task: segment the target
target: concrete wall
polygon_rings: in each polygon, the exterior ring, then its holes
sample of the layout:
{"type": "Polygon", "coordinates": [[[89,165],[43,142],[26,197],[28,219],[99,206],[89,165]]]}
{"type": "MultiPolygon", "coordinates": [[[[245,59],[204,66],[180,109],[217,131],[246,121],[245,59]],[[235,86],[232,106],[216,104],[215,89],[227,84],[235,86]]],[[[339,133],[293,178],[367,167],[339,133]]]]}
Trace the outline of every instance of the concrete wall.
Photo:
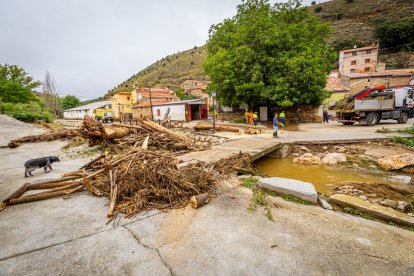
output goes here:
{"type": "Polygon", "coordinates": [[[185,121],[186,120],[185,113],[185,103],[181,104],[167,105],[154,106],[152,107],[153,111],[153,115],[155,120],[164,119],[165,114],[167,111],[169,107],[170,109],[169,116],[171,116],[171,120],[185,121]]]}
{"type": "Polygon", "coordinates": [[[372,49],[370,53],[367,53],[367,50],[360,51],[348,53],[340,52],[339,65],[339,70],[341,74],[357,73],[372,72],[376,72],[377,58],[378,53],[376,49],[372,49]],[[366,62],[367,58],[369,61],[368,63],[366,62]],[[367,67],[369,71],[365,71],[367,67]],[[354,56],[353,53],[357,53],[354,56]]]}

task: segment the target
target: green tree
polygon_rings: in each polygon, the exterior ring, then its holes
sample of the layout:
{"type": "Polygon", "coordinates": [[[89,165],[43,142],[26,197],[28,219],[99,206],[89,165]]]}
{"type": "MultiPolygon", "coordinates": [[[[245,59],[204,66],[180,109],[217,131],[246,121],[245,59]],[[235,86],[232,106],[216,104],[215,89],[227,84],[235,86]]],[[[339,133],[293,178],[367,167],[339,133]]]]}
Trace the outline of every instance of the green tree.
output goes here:
{"type": "Polygon", "coordinates": [[[62,101],[62,108],[65,110],[72,108],[77,107],[81,105],[81,102],[76,96],[68,95],[64,97],[63,96],[61,103],[62,101]]]}
{"type": "Polygon", "coordinates": [[[211,27],[207,44],[207,59],[204,65],[205,71],[211,78],[210,90],[216,90],[218,100],[224,105],[236,105],[244,102],[252,105],[266,103],[273,105],[286,107],[307,104],[319,104],[325,97],[326,76],[332,68],[335,55],[332,48],[326,44],[326,39],[330,32],[329,26],[307,12],[306,8],[301,7],[301,1],[292,1],[271,5],[268,0],[248,0],[243,2],[237,8],[237,14],[232,18],[211,27]]]}
{"type": "Polygon", "coordinates": [[[32,77],[27,74],[24,69],[16,65],[11,65],[7,64],[3,65],[0,64],[0,80],[5,81],[10,81],[18,84],[27,89],[32,90],[40,86],[42,84],[38,81],[34,81],[32,77]]]}
{"type": "Polygon", "coordinates": [[[15,103],[29,103],[33,101],[38,101],[38,100],[34,93],[29,89],[25,87],[18,83],[11,81],[2,79],[1,81],[0,79],[0,98],[2,102],[15,103]]]}
{"type": "Polygon", "coordinates": [[[384,47],[393,52],[397,52],[401,50],[414,50],[414,16],[413,16],[400,19],[396,21],[380,19],[375,22],[374,31],[374,37],[378,39],[382,47],[384,47]]]}

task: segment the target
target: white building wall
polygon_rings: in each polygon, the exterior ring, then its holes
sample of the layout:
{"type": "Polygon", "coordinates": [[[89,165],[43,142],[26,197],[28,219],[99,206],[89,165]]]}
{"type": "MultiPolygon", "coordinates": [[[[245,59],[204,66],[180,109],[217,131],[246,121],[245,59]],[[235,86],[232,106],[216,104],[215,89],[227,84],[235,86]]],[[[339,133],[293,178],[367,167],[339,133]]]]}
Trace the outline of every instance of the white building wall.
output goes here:
{"type": "Polygon", "coordinates": [[[90,116],[94,116],[92,110],[88,110],[92,112],[92,115],[90,115],[90,113],[84,110],[73,110],[71,111],[64,111],[64,113],[63,115],[65,119],[83,119],[86,114],[89,114],[90,116]]]}
{"type": "Polygon", "coordinates": [[[154,106],[152,107],[154,120],[160,120],[164,119],[164,117],[169,107],[170,109],[169,115],[171,118],[171,120],[184,121],[186,120],[185,113],[185,102],[184,104],[166,105],[154,106]],[[159,116],[157,110],[161,111],[159,116]]]}

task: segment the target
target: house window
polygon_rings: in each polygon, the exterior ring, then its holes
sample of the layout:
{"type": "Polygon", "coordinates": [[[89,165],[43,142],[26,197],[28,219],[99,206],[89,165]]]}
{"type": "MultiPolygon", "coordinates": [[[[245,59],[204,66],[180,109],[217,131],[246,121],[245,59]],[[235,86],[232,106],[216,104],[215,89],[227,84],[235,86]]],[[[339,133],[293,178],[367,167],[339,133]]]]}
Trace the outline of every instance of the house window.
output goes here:
{"type": "Polygon", "coordinates": [[[371,54],[371,50],[366,50],[366,54],[371,54]]]}
{"type": "Polygon", "coordinates": [[[370,59],[365,59],[365,63],[370,63],[370,59]]]}
{"type": "Polygon", "coordinates": [[[356,60],[352,60],[354,61],[351,61],[351,65],[356,65],[356,60]]]}
{"type": "Polygon", "coordinates": [[[352,56],[357,56],[357,52],[352,52],[352,56]]]}
{"type": "Polygon", "coordinates": [[[128,102],[130,99],[130,97],[127,97],[128,102]]]}
{"type": "Polygon", "coordinates": [[[161,114],[160,109],[157,109],[157,116],[161,116],[161,114]]]}
{"type": "Polygon", "coordinates": [[[371,68],[368,67],[364,68],[365,73],[366,72],[369,72],[371,70],[369,69],[371,68]]]}
{"type": "Polygon", "coordinates": [[[350,72],[351,73],[355,73],[355,69],[351,69],[350,72]]]}

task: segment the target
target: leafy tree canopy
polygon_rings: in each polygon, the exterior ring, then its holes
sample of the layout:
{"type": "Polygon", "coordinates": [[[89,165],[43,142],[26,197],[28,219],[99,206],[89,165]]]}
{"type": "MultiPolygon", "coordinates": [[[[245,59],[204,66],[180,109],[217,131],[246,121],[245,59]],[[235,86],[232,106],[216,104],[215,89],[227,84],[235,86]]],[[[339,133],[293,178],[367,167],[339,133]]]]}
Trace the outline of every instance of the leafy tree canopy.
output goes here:
{"type": "Polygon", "coordinates": [[[414,16],[406,17],[396,21],[380,19],[375,22],[374,33],[375,38],[379,39],[380,45],[384,47],[393,52],[397,52],[401,50],[414,50],[414,16]]]}
{"type": "Polygon", "coordinates": [[[80,106],[81,104],[81,102],[76,96],[68,95],[64,97],[63,96],[61,103],[64,110],[80,106]]]}
{"type": "Polygon", "coordinates": [[[331,29],[319,19],[309,14],[306,9],[301,6],[301,1],[291,0],[287,3],[279,3],[271,5],[268,0],[244,0],[237,8],[237,14],[232,18],[211,27],[207,44],[208,57],[204,65],[206,73],[211,77],[210,90],[216,90],[218,99],[222,104],[231,105],[246,103],[253,105],[266,103],[271,105],[286,107],[308,104],[319,104],[325,97],[324,88],[326,84],[326,77],[331,69],[336,56],[332,49],[327,45],[326,41],[331,29]]]}
{"type": "Polygon", "coordinates": [[[32,90],[40,86],[42,84],[38,81],[34,81],[32,77],[26,73],[24,69],[16,65],[11,65],[7,64],[3,65],[0,64],[0,80],[5,80],[13,82],[18,84],[27,89],[32,90]]]}
{"type": "Polygon", "coordinates": [[[35,95],[29,88],[23,86],[19,83],[17,83],[12,81],[0,79],[0,98],[2,102],[15,103],[29,103],[33,101],[38,101],[37,97],[35,95]]]}

